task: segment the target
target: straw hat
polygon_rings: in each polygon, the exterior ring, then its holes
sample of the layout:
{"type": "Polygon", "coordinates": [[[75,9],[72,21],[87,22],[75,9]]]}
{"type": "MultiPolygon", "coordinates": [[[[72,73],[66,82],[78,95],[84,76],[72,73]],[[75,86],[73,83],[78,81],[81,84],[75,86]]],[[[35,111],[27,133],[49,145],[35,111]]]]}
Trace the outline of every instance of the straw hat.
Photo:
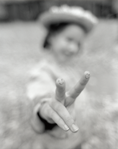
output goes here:
{"type": "Polygon", "coordinates": [[[47,35],[48,33],[49,27],[54,24],[63,23],[74,23],[78,24],[78,25],[83,27],[87,33],[91,31],[96,24],[97,24],[98,20],[91,12],[87,11],[80,7],[72,6],[71,7],[66,5],[63,5],[59,7],[55,6],[52,7],[47,11],[41,15],[39,19],[41,24],[42,24],[47,31],[47,35]]]}

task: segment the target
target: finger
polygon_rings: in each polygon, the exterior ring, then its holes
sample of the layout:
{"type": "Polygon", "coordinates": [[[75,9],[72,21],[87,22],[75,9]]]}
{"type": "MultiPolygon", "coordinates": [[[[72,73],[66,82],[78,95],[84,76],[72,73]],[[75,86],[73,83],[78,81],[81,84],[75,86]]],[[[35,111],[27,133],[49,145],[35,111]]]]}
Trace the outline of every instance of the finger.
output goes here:
{"type": "Polygon", "coordinates": [[[68,96],[69,96],[71,101],[66,101],[66,103],[72,102],[70,103],[72,104],[74,102],[77,97],[77,95],[78,97],[81,92],[82,92],[90,78],[90,73],[87,71],[86,71],[80,80],[74,87],[75,88],[73,88],[68,92],[68,96]]]}
{"type": "Polygon", "coordinates": [[[65,95],[65,83],[63,79],[62,78],[58,78],[56,81],[56,88],[55,97],[57,101],[64,103],[65,95]]]}
{"type": "Polygon", "coordinates": [[[77,132],[79,128],[77,127],[79,126],[76,126],[73,119],[70,115],[66,108],[65,107],[65,106],[58,102],[53,102],[51,106],[52,106],[52,107],[58,115],[62,118],[64,122],[72,132],[77,132]]]}
{"type": "Polygon", "coordinates": [[[64,123],[63,119],[51,108],[49,104],[45,104],[43,107],[43,109],[42,107],[40,112],[44,119],[48,120],[47,121],[51,119],[53,120],[51,121],[53,121],[60,127],[64,130],[67,131],[69,130],[68,126],[64,123]]]}

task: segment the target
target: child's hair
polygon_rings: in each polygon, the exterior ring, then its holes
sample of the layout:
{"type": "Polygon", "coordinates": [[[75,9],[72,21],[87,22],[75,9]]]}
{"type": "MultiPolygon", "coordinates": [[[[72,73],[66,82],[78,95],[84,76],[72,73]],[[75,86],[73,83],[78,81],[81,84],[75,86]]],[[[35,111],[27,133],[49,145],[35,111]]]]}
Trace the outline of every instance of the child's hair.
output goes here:
{"type": "MultiPolygon", "coordinates": [[[[45,49],[48,49],[49,46],[50,46],[49,39],[52,35],[59,33],[60,31],[62,31],[63,29],[65,29],[66,26],[67,26],[74,23],[67,23],[67,22],[63,22],[63,23],[56,23],[56,24],[53,24],[49,26],[48,30],[50,31],[48,32],[47,36],[46,35],[45,41],[43,46],[45,49]]],[[[83,29],[83,31],[85,31],[85,34],[87,31],[86,31],[86,28],[83,26],[82,25],[79,25],[77,24],[79,26],[83,29]]],[[[76,23],[75,23],[76,24],[76,23]]]]}

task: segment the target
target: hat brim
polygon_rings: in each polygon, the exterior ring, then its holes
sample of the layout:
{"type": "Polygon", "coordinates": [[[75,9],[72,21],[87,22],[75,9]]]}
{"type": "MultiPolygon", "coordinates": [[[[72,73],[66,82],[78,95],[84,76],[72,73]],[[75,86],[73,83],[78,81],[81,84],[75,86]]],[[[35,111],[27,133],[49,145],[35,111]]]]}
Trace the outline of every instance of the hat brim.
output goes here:
{"type": "Polygon", "coordinates": [[[43,14],[40,18],[40,22],[47,28],[51,27],[50,26],[50,25],[64,22],[65,23],[75,23],[81,26],[83,26],[87,32],[91,31],[91,30],[94,26],[95,24],[90,21],[89,19],[82,17],[76,16],[71,14],[61,13],[54,13],[48,12],[47,14],[47,12],[43,14]]]}

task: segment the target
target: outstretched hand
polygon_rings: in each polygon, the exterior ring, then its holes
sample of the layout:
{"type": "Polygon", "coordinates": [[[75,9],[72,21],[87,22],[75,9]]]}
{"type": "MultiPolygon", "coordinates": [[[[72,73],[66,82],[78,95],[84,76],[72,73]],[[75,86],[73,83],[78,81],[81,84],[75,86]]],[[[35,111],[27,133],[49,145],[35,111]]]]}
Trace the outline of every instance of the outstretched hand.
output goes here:
{"type": "Polygon", "coordinates": [[[73,132],[77,132],[79,128],[77,128],[79,127],[75,124],[74,119],[70,113],[69,114],[68,108],[73,105],[76,99],[83,90],[85,87],[90,77],[90,73],[86,71],[82,77],[73,88],[66,92],[65,85],[65,84],[64,80],[59,78],[59,79],[56,80],[56,89],[55,93],[54,98],[50,99],[49,102],[45,102],[42,106],[40,110],[41,116],[49,122],[52,123],[56,122],[55,123],[64,130],[67,131],[69,130],[73,132]]]}

